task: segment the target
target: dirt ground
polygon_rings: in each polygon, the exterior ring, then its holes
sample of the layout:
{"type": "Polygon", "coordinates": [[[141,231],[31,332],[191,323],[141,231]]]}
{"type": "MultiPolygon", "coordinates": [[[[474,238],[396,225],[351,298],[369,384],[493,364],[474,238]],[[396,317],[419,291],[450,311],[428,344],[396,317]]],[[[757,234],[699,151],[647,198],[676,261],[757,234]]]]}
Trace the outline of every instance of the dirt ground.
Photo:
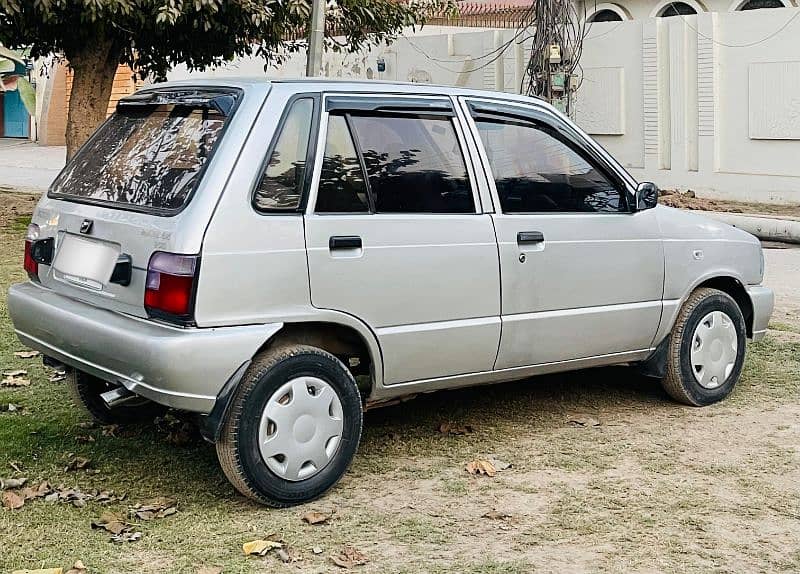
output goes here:
{"type": "Polygon", "coordinates": [[[487,387],[436,393],[400,405],[367,412],[361,449],[346,477],[324,499],[287,511],[262,508],[236,495],[217,466],[213,447],[200,441],[192,429],[182,441],[163,422],[130,429],[87,428],[83,417],[69,404],[65,387],[34,359],[19,359],[4,300],[8,285],[22,279],[21,258],[27,199],[0,195],[4,213],[0,230],[0,368],[28,370],[31,386],[0,389],[0,404],[17,404],[22,411],[0,413],[0,476],[61,484],[85,492],[109,488],[127,498],[106,504],[91,500],[84,506],[30,499],[20,510],[0,509],[0,571],[59,566],[67,568],[80,558],[93,573],[199,573],[201,568],[221,568],[205,572],[341,572],[332,559],[352,546],[367,560],[351,571],[369,573],[675,572],[799,572],[800,564],[800,248],[767,249],[767,283],[777,289],[777,311],[765,341],[750,345],[743,376],[734,394],[721,404],[699,409],[672,403],[657,383],[622,367],[588,370],[487,387]],[[175,498],[178,513],[149,521],[128,519],[143,536],[137,542],[111,543],[107,532],[89,527],[106,509],[125,515],[132,506],[154,496],[175,498]],[[274,551],[263,558],[243,556],[242,543],[264,537],[282,541],[293,561],[285,564],[274,551]],[[469,475],[464,466],[475,459],[494,459],[500,469],[494,477],[469,475]],[[309,525],[300,518],[311,509],[329,516],[323,524],[309,525]],[[68,461],[77,454],[91,460],[85,470],[70,469],[68,461]]]}
{"type": "Polygon", "coordinates": [[[682,192],[667,190],[662,190],[659,202],[668,206],[692,210],[715,211],[748,214],[760,214],[787,217],[800,218],[800,204],[774,204],[720,200],[696,197],[694,192],[682,192]]]}

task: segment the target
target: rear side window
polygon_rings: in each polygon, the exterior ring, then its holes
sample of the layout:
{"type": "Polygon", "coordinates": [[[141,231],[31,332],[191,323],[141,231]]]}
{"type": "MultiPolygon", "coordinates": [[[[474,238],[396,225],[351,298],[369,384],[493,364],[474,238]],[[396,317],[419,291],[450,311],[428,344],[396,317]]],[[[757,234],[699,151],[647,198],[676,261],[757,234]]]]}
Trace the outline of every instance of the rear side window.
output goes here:
{"type": "Polygon", "coordinates": [[[265,171],[255,193],[253,200],[256,209],[265,211],[276,210],[295,210],[299,207],[303,192],[307,159],[313,114],[313,98],[303,98],[295,101],[291,106],[283,122],[265,171]]]}
{"type": "Polygon", "coordinates": [[[352,115],[349,119],[365,165],[376,213],[474,213],[475,207],[464,158],[457,138],[452,118],[438,116],[372,115],[352,115]]]}
{"type": "Polygon", "coordinates": [[[193,93],[191,97],[181,97],[171,104],[168,94],[143,94],[135,105],[122,105],[87,143],[60,174],[51,187],[50,196],[89,202],[109,203],[135,209],[174,212],[180,210],[188,201],[197,185],[229,118],[232,96],[227,94],[227,103],[220,105],[213,98],[193,93]]]}
{"type": "Polygon", "coordinates": [[[616,185],[588,159],[565,142],[546,126],[512,120],[491,120],[477,119],[476,123],[495,181],[503,213],[556,212],[575,212],[616,213],[627,210],[627,205],[616,185]]]}
{"type": "Polygon", "coordinates": [[[369,211],[367,188],[361,165],[345,117],[338,115],[329,115],[325,152],[321,170],[316,211],[320,213],[356,213],[369,211]]]}

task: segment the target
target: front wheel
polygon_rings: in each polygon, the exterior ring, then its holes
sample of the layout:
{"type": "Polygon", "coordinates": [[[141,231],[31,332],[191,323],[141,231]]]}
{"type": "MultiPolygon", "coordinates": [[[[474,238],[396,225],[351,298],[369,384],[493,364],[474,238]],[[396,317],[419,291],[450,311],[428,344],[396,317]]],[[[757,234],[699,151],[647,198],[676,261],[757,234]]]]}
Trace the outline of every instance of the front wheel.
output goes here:
{"type": "Polygon", "coordinates": [[[681,309],[671,335],[666,374],[662,382],[664,388],[676,401],[693,406],[706,406],[722,400],[731,393],[739,378],[744,363],[746,346],[746,329],[743,315],[736,301],[722,291],[709,288],[699,288],[691,294],[681,309]]]}
{"type": "Polygon", "coordinates": [[[326,492],[344,475],[357,450],[362,428],[362,410],[360,394],[351,373],[336,357],[320,349],[299,344],[266,351],[257,357],[247,371],[231,402],[216,449],[224,473],[237,490],[246,496],[269,506],[285,507],[313,500],[326,492]]]}

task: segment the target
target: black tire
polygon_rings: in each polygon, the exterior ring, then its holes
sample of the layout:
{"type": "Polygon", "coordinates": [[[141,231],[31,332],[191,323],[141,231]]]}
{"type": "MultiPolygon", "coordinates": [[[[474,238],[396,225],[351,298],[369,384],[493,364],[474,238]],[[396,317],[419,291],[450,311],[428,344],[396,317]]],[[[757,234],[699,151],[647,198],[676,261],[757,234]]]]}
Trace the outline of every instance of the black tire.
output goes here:
{"type": "Polygon", "coordinates": [[[699,288],[692,293],[681,308],[672,332],[668,350],[666,375],[662,380],[662,384],[667,393],[678,402],[692,406],[706,406],[722,400],[731,393],[739,379],[745,358],[746,348],[746,326],[742,312],[735,300],[722,291],[709,288],[699,288]],[[691,351],[695,330],[704,317],[714,311],[723,311],[731,320],[737,335],[737,354],[733,368],[722,384],[712,389],[704,387],[697,381],[691,361],[691,351]]]}
{"type": "Polygon", "coordinates": [[[316,499],[333,487],[345,473],[355,454],[360,440],[362,427],[362,405],[359,391],[351,372],[334,356],[318,348],[302,345],[290,345],[267,350],[257,356],[246,372],[229,405],[216,448],[221,466],[227,478],[240,493],[263,504],[274,507],[288,507],[316,499]],[[285,383],[298,376],[312,376],[321,379],[334,389],[342,405],[342,435],[337,449],[325,467],[316,474],[303,480],[291,481],[275,474],[262,458],[258,442],[258,432],[261,416],[270,398],[285,383]]]}
{"type": "Polygon", "coordinates": [[[107,406],[100,396],[104,392],[111,390],[114,386],[96,377],[75,369],[71,369],[67,371],[66,381],[75,402],[88,416],[96,422],[103,425],[116,424],[126,425],[145,422],[149,422],[166,411],[166,407],[142,398],[118,406],[112,409],[107,406]]]}

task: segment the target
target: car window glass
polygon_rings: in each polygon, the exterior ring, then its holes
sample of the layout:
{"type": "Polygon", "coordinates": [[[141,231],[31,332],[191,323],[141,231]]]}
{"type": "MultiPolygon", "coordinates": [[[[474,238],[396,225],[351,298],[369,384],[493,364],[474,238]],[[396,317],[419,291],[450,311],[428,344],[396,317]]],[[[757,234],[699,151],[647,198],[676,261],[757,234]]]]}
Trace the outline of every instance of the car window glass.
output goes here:
{"type": "Polygon", "coordinates": [[[337,213],[369,212],[369,207],[366,184],[362,170],[345,117],[340,115],[329,115],[325,152],[322,166],[316,206],[316,211],[323,213],[337,213]]]}
{"type": "Polygon", "coordinates": [[[503,212],[508,213],[543,212],[618,212],[627,210],[624,199],[615,185],[590,162],[564,142],[550,129],[529,123],[510,120],[487,120],[479,119],[476,124],[488,157],[503,212]]]}
{"type": "Polygon", "coordinates": [[[297,209],[301,201],[313,112],[313,100],[309,98],[295,100],[286,116],[266,169],[254,195],[254,204],[258,210],[278,210],[297,209]]]}
{"type": "Polygon", "coordinates": [[[475,207],[465,163],[452,121],[450,117],[385,115],[381,116],[352,116],[351,120],[359,148],[363,156],[376,211],[386,213],[474,213],[475,207]]]}

